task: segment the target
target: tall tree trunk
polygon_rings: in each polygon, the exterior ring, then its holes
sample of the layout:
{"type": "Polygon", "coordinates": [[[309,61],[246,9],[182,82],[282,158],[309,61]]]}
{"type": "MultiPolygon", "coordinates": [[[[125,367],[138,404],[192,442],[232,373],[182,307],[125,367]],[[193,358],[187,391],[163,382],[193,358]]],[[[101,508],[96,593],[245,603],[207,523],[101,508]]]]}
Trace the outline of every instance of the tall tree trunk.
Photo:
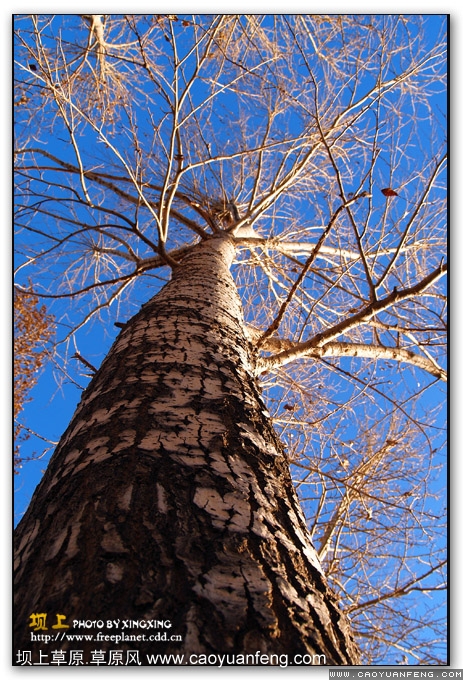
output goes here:
{"type": "MultiPolygon", "coordinates": [[[[168,637],[178,635],[183,640],[114,642],[109,640],[76,643],[63,639],[52,648],[89,650],[136,649],[142,654],[164,652],[189,654],[244,653],[311,655],[314,663],[355,664],[359,658],[346,621],[327,585],[309,535],[290,477],[288,461],[270,422],[254,378],[252,350],[246,336],[239,297],[229,269],[234,256],[233,239],[222,236],[197,245],[175,270],[171,281],[126,324],[84,395],[15,534],[15,650],[44,650],[44,642],[31,642],[32,614],[47,613],[47,632],[54,634],[57,613],[66,617],[67,633],[83,632],[73,621],[171,621],[168,637]]],[[[124,633],[155,634],[160,630],[126,629],[124,633]]]]}

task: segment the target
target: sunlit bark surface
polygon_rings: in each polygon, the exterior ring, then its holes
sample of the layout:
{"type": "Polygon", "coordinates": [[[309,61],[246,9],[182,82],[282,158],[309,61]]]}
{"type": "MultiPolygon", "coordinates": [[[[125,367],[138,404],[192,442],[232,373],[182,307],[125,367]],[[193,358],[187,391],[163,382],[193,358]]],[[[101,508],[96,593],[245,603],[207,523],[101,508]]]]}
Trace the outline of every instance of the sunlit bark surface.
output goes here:
{"type": "MultiPolygon", "coordinates": [[[[291,482],[287,457],[273,429],[255,381],[253,359],[244,326],[240,302],[229,268],[235,254],[232,238],[212,238],[191,251],[176,269],[170,282],[125,325],[84,396],[16,533],[15,641],[19,648],[32,649],[29,624],[31,613],[52,612],[66,615],[68,624],[74,620],[171,620],[173,633],[183,636],[181,642],[129,643],[117,647],[153,652],[248,652],[325,655],[327,664],[354,664],[358,655],[347,624],[326,584],[291,482]]],[[[98,649],[114,648],[114,643],[102,641],[98,649]]]]}

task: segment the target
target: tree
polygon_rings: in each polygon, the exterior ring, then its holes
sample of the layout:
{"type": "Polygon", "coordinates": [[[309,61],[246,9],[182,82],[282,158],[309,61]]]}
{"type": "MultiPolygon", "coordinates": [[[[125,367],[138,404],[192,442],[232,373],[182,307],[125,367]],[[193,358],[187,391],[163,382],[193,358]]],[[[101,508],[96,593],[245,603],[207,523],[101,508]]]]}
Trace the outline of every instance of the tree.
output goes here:
{"type": "Polygon", "coordinates": [[[441,663],[446,654],[441,628],[445,558],[445,515],[442,484],[445,407],[445,173],[445,18],[412,16],[88,16],[16,18],[18,276],[34,272],[35,289],[63,319],[60,338],[62,368],[78,382],[68,360],[77,355],[79,366],[99,363],[78,351],[86,330],[99,318],[106,333],[113,322],[123,329],[88,387],[17,532],[21,577],[16,588],[23,623],[33,606],[70,607],[84,617],[89,595],[103,618],[117,616],[123,574],[130,574],[133,607],[126,617],[174,611],[168,574],[175,574],[184,618],[178,624],[192,646],[218,651],[214,636],[222,634],[227,650],[274,649],[325,655],[329,663],[350,663],[358,657],[330,590],[334,588],[348,612],[365,662],[441,663]],[[329,586],[322,575],[289,480],[289,465],[329,586]],[[217,280],[226,282],[234,322],[226,312],[217,280]],[[218,264],[221,252],[231,266],[233,281],[218,264]],[[138,491],[133,502],[129,468],[138,491]],[[150,574],[150,559],[164,567],[150,574]],[[195,639],[193,619],[202,623],[195,639]],[[244,309],[241,320],[235,286],[244,309]]]}
{"type": "Polygon", "coordinates": [[[37,296],[24,294],[15,289],[14,294],[14,434],[15,441],[14,456],[14,466],[16,474],[23,463],[20,449],[21,443],[29,438],[31,433],[24,425],[19,418],[28,399],[28,395],[38,379],[38,374],[47,356],[46,344],[52,338],[54,331],[54,321],[46,312],[45,306],[37,307],[37,296]]]}
{"type": "MultiPolygon", "coordinates": [[[[160,652],[181,651],[186,657],[194,654],[243,653],[301,654],[333,664],[354,663],[358,656],[333,595],[329,591],[294,492],[285,455],[270,426],[256,386],[237,291],[227,268],[235,256],[230,238],[216,238],[199,245],[176,267],[172,281],[127,324],[86,392],[17,535],[19,557],[16,616],[18,648],[30,647],[30,633],[24,624],[35,610],[72,612],[72,619],[117,620],[123,611],[125,619],[169,620],[183,640],[160,645],[160,652]],[[89,471],[98,468],[98,479],[89,471]]],[[[138,651],[153,652],[152,641],[136,644],[138,651]]],[[[115,644],[109,639],[101,648],[112,650],[115,644]]],[[[90,653],[95,641],[82,645],[90,653]]]]}

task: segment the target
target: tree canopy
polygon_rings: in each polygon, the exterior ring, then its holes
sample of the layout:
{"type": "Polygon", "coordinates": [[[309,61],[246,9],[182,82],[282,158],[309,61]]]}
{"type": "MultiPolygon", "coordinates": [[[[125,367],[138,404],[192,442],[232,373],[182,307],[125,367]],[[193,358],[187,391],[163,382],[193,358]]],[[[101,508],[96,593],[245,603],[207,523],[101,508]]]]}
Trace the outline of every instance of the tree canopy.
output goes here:
{"type": "Polygon", "coordinates": [[[259,238],[240,237],[233,272],[258,360],[262,389],[274,423],[292,459],[294,481],[327,575],[351,618],[366,663],[445,663],[446,459],[446,249],[447,245],[446,170],[446,16],[438,15],[279,15],[19,15],[15,17],[15,211],[18,291],[42,299],[57,320],[55,368],[63,396],[74,401],[118,331],[114,324],[123,323],[169,279],[170,273],[191,246],[232,222],[253,228],[259,238]]]}

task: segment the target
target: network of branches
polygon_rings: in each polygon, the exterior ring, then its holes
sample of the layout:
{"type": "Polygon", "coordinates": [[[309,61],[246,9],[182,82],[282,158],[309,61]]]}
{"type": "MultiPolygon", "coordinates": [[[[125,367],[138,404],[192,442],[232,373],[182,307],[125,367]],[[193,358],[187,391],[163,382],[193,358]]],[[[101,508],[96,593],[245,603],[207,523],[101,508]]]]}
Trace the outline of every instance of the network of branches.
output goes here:
{"type": "Polygon", "coordinates": [[[166,282],[186,251],[199,241],[238,224],[254,228],[259,238],[239,237],[233,272],[242,300],[263,392],[293,465],[294,480],[326,573],[349,614],[366,663],[446,663],[445,559],[446,555],[445,463],[446,293],[446,20],[444,16],[360,15],[136,15],[60,15],[15,17],[16,238],[18,290],[31,293],[26,282],[33,277],[34,289],[57,319],[56,357],[69,385],[84,384],[88,365],[97,365],[117,332],[114,323],[126,320],[166,282]],[[84,357],[80,347],[93,337],[91,356],[84,357]]]}

